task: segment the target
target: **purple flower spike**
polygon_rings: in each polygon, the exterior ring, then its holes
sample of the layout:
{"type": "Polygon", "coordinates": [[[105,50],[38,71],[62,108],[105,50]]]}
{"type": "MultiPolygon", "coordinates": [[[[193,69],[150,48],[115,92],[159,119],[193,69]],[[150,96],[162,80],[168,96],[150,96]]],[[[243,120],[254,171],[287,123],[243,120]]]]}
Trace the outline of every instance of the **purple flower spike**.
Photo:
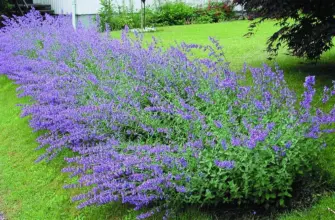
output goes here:
{"type": "Polygon", "coordinates": [[[214,120],[214,123],[217,128],[222,128],[222,123],[218,120],[214,120]]]}
{"type": "Polygon", "coordinates": [[[285,147],[288,149],[292,146],[292,142],[290,141],[286,143],[285,147]]]}
{"type": "Polygon", "coordinates": [[[234,146],[240,146],[241,144],[241,140],[239,138],[233,137],[231,141],[231,144],[234,146]]]}
{"type": "Polygon", "coordinates": [[[97,78],[94,74],[90,74],[89,76],[88,74],[88,80],[94,84],[96,84],[94,85],[98,84],[98,82],[99,82],[97,78]]]}
{"type": "Polygon", "coordinates": [[[272,148],[275,152],[279,152],[280,150],[281,149],[277,146],[273,146],[272,148]]]}
{"type": "Polygon", "coordinates": [[[235,161],[221,161],[215,160],[214,162],[217,167],[222,168],[229,170],[234,168],[235,166],[235,161]]]}
{"type": "Polygon", "coordinates": [[[227,144],[225,140],[222,140],[221,143],[222,148],[225,150],[227,150],[227,144]]]}

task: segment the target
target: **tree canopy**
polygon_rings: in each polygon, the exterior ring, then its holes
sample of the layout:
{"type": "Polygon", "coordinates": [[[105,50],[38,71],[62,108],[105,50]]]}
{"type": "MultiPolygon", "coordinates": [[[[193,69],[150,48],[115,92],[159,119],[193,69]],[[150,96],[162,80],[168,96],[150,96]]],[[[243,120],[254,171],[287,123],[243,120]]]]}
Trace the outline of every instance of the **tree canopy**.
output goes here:
{"type": "Polygon", "coordinates": [[[236,3],[243,5],[245,9],[261,19],[251,24],[249,33],[253,33],[253,30],[258,24],[267,19],[275,19],[280,27],[280,29],[271,36],[267,42],[268,46],[267,49],[272,55],[276,55],[281,45],[287,45],[291,54],[295,56],[316,60],[320,59],[321,54],[334,46],[332,40],[335,35],[335,0],[235,0],[236,3]]]}

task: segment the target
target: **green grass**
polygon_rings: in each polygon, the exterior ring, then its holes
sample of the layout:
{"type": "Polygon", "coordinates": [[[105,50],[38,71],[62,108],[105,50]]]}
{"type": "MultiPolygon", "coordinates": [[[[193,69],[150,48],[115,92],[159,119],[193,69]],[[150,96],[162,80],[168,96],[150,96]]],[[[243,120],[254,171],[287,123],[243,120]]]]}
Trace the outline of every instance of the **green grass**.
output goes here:
{"type": "MultiPolygon", "coordinates": [[[[20,118],[20,109],[17,104],[29,101],[28,99],[19,99],[16,95],[16,86],[4,76],[0,76],[0,212],[3,211],[8,219],[134,219],[135,213],[131,211],[124,205],[117,204],[88,208],[80,211],[76,209],[75,204],[70,201],[71,196],[76,192],[72,190],[65,190],[61,187],[68,181],[68,177],[60,171],[65,165],[60,156],[49,164],[44,162],[37,164],[33,162],[41,153],[33,150],[38,146],[35,140],[38,136],[29,126],[28,118],[20,118]]],[[[271,62],[266,61],[267,55],[264,51],[266,47],[265,43],[268,37],[277,29],[272,22],[267,22],[260,26],[255,36],[248,38],[242,37],[247,31],[249,22],[245,21],[234,21],[225,23],[200,25],[165,27],[154,33],[145,33],[145,39],[149,40],[153,36],[160,38],[165,46],[170,45],[175,41],[179,42],[183,41],[191,43],[208,44],[208,36],[212,36],[218,39],[223,45],[226,58],[231,64],[232,69],[241,70],[244,61],[253,66],[258,66],[265,62],[273,66],[276,62],[285,72],[285,76],[291,87],[295,89],[298,93],[302,91],[302,84],[306,75],[317,75],[317,85],[320,89],[324,85],[329,85],[335,71],[335,49],[326,53],[317,65],[311,64],[300,59],[285,55],[286,50],[281,50],[276,60],[271,62]]],[[[335,209],[335,194],[329,193],[311,207],[282,214],[279,218],[287,220],[308,219],[335,219],[335,215],[326,208],[335,209]]],[[[320,158],[323,162],[323,169],[329,172],[335,177],[335,171],[334,136],[330,136],[329,141],[329,147],[320,158]]],[[[191,209],[180,215],[180,219],[209,219],[206,214],[191,209]]],[[[114,32],[113,36],[119,36],[121,32],[114,32]]],[[[250,215],[247,219],[253,219],[250,215]]]]}
{"type": "Polygon", "coordinates": [[[27,102],[29,99],[19,99],[16,95],[16,86],[4,76],[0,76],[0,162],[0,210],[3,211],[8,219],[106,219],[115,215],[120,216],[127,215],[126,209],[120,205],[86,209],[82,213],[76,209],[75,204],[70,201],[73,191],[61,188],[68,180],[67,175],[61,173],[61,169],[66,165],[60,157],[50,163],[34,163],[40,153],[33,150],[38,146],[35,140],[38,136],[29,126],[28,118],[20,118],[20,108],[16,104],[27,102]]]}

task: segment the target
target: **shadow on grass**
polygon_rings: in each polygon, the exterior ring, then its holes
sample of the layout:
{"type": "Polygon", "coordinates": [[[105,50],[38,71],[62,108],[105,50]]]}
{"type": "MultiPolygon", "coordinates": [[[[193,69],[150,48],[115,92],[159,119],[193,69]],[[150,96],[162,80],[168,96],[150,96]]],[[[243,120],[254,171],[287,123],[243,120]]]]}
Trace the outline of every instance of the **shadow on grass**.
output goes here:
{"type": "Polygon", "coordinates": [[[332,84],[332,80],[335,80],[335,53],[331,54],[326,57],[328,59],[323,59],[317,62],[317,63],[310,61],[304,61],[298,63],[294,62],[287,63],[284,65],[279,66],[286,72],[284,73],[294,73],[299,75],[299,77],[304,78],[307,76],[312,75],[316,76],[317,81],[329,86],[332,84]]]}

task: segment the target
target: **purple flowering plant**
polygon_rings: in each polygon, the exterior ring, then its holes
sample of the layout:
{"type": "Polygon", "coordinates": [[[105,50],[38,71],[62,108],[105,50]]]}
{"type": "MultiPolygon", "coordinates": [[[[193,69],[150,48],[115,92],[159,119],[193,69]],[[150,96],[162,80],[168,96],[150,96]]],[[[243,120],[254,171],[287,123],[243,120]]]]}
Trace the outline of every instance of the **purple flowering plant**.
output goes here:
{"type": "MultiPolygon", "coordinates": [[[[297,176],[306,172],[317,163],[317,157],[325,143],[322,134],[334,132],[330,127],[335,121],[335,107],[328,112],[312,104],[315,93],[315,77],[309,76],[304,83],[305,91],[300,99],[288,87],[282,71],[278,69],[273,70],[265,65],[261,68],[245,67],[241,73],[232,72],[225,61],[220,44],[211,38],[212,46],[181,43],[163,50],[156,38],[147,46],[140,36],[131,39],[125,29],[120,40],[112,39],[106,34],[99,33],[96,28],[79,27],[76,31],[72,29],[69,16],[43,17],[34,10],[24,16],[5,20],[5,27],[0,30],[0,73],[5,74],[19,85],[18,91],[21,96],[30,96],[33,102],[23,108],[23,116],[31,115],[30,125],[36,131],[45,131],[37,140],[45,151],[38,160],[50,160],[66,147],[75,153],[73,157],[65,159],[70,165],[62,170],[78,177],[76,184],[64,186],[68,188],[77,187],[86,188],[86,193],[75,196],[73,201],[80,201],[79,208],[118,201],[133,205],[135,210],[144,210],[139,219],[146,218],[160,211],[170,212],[188,204],[195,205],[233,203],[252,203],[261,204],[276,203],[283,205],[287,197],[291,197],[293,183],[297,176]],[[193,57],[194,50],[208,52],[208,58],[193,57]]],[[[335,91],[334,87],[324,89],[321,105],[328,102],[335,91]]]]}

